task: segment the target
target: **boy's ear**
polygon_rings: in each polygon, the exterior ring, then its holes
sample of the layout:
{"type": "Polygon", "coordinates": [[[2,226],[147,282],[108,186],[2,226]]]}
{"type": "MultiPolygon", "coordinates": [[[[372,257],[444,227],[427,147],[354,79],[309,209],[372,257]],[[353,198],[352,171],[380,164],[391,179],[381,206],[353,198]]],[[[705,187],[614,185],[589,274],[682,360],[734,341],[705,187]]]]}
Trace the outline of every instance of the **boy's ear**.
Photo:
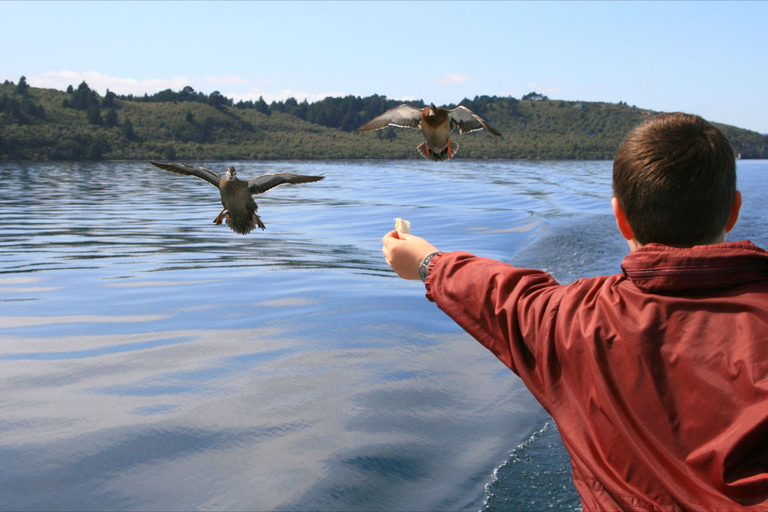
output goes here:
{"type": "Polygon", "coordinates": [[[634,240],[634,237],[632,229],[627,220],[625,214],[623,210],[619,204],[617,198],[613,196],[611,203],[616,220],[618,228],[622,235],[626,240],[630,241],[634,240]]]}
{"type": "Polygon", "coordinates": [[[742,203],[742,197],[740,191],[736,190],[735,192],[735,196],[731,214],[728,221],[725,231],[727,233],[731,231],[735,225],[738,219],[739,214],[742,203]]]}

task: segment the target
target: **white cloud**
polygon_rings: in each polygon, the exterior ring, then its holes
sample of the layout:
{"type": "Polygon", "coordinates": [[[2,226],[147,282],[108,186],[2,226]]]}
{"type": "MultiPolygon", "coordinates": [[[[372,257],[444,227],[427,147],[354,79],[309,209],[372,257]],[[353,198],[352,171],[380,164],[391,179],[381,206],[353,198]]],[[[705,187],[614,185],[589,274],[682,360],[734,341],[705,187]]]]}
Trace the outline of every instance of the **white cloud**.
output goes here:
{"type": "Polygon", "coordinates": [[[305,99],[310,103],[318,101],[328,97],[342,97],[348,95],[345,93],[333,91],[315,94],[296,91],[291,89],[287,89],[274,93],[265,91],[260,88],[255,88],[243,94],[226,94],[224,95],[232,99],[236,102],[241,101],[256,101],[262,96],[265,102],[270,103],[273,101],[283,101],[292,97],[301,103],[305,99]]]}
{"type": "Polygon", "coordinates": [[[421,99],[413,96],[402,96],[400,97],[389,98],[391,99],[399,101],[415,101],[421,99]]]}
{"type": "Polygon", "coordinates": [[[166,89],[179,90],[188,85],[192,85],[192,80],[185,76],[174,77],[169,79],[158,79],[140,80],[129,78],[112,77],[93,71],[88,71],[81,73],[68,70],[61,71],[46,71],[27,77],[27,83],[33,87],[50,88],[61,90],[66,90],[69,85],[76,87],[81,83],[85,81],[91,89],[95,90],[102,95],[106,94],[107,89],[117,94],[127,94],[142,95],[146,93],[152,94],[166,89]]]}
{"type": "MultiPolygon", "coordinates": [[[[103,96],[108,89],[116,94],[125,95],[129,94],[138,95],[151,94],[168,89],[179,91],[186,86],[191,86],[197,91],[207,94],[213,91],[211,84],[218,86],[235,86],[247,83],[246,79],[234,75],[226,76],[206,76],[196,80],[183,75],[166,79],[153,79],[141,80],[108,76],[94,71],[78,72],[67,70],[60,71],[46,71],[27,77],[27,83],[34,87],[66,90],[69,85],[76,87],[84,81],[94,90],[103,96]]],[[[224,96],[232,98],[235,102],[251,100],[255,101],[262,97],[269,103],[273,101],[283,101],[291,97],[301,101],[315,102],[329,96],[338,97],[346,96],[347,92],[331,91],[320,93],[311,93],[298,91],[287,88],[277,92],[271,92],[268,87],[274,84],[266,80],[259,80],[260,87],[253,88],[244,93],[220,91],[224,96]]]]}

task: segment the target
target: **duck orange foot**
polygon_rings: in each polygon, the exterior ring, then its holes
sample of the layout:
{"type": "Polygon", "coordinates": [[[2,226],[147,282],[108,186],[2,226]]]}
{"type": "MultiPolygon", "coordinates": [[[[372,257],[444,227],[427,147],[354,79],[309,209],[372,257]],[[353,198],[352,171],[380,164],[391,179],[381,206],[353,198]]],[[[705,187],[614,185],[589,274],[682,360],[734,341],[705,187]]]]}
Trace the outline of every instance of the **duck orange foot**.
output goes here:
{"type": "Polygon", "coordinates": [[[222,223],[222,222],[224,218],[228,217],[228,214],[225,215],[226,209],[225,207],[220,213],[214,220],[213,223],[217,225],[223,224],[222,223]]]}

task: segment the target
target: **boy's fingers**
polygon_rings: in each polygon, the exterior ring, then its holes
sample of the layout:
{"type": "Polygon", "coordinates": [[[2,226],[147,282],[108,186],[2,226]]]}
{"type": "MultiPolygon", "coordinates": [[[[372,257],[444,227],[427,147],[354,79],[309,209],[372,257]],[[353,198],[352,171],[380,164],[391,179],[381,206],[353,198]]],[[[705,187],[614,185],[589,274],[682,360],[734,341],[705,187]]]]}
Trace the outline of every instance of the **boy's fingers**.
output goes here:
{"type": "Polygon", "coordinates": [[[389,232],[384,236],[382,240],[385,245],[393,239],[400,240],[407,240],[411,235],[398,232],[397,229],[389,232]]]}
{"type": "Polygon", "coordinates": [[[391,243],[391,239],[395,238],[396,240],[397,236],[397,231],[391,231],[386,234],[382,239],[383,244],[386,246],[390,243],[391,243]]]}

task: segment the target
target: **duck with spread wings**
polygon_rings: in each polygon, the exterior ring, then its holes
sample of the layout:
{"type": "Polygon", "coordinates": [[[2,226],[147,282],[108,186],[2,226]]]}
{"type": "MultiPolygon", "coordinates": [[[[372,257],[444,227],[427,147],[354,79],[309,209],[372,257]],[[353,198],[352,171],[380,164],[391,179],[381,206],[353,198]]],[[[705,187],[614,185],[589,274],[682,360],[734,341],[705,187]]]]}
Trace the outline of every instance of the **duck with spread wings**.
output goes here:
{"type": "Polygon", "coordinates": [[[260,194],[280,185],[287,184],[297,184],[313,182],[324,179],[324,176],[314,176],[285,173],[266,173],[247,181],[239,179],[233,166],[228,167],[224,179],[216,172],[203,167],[165,163],[150,161],[151,164],[159,168],[179,174],[196,177],[204,180],[219,188],[223,209],[213,222],[218,225],[224,220],[229,227],[235,232],[244,235],[248,234],[257,226],[263,230],[265,226],[256,212],[258,207],[254,200],[252,195],[260,194]]]}
{"type": "Polygon", "coordinates": [[[464,106],[460,106],[451,110],[436,107],[432,104],[421,109],[402,104],[375,118],[353,132],[359,133],[381,129],[391,125],[399,127],[421,129],[425,141],[416,148],[424,158],[434,161],[443,161],[452,158],[458,150],[458,143],[450,140],[450,136],[454,129],[458,128],[459,133],[463,134],[478,130],[485,129],[495,140],[502,135],[480,117],[464,106]]]}

